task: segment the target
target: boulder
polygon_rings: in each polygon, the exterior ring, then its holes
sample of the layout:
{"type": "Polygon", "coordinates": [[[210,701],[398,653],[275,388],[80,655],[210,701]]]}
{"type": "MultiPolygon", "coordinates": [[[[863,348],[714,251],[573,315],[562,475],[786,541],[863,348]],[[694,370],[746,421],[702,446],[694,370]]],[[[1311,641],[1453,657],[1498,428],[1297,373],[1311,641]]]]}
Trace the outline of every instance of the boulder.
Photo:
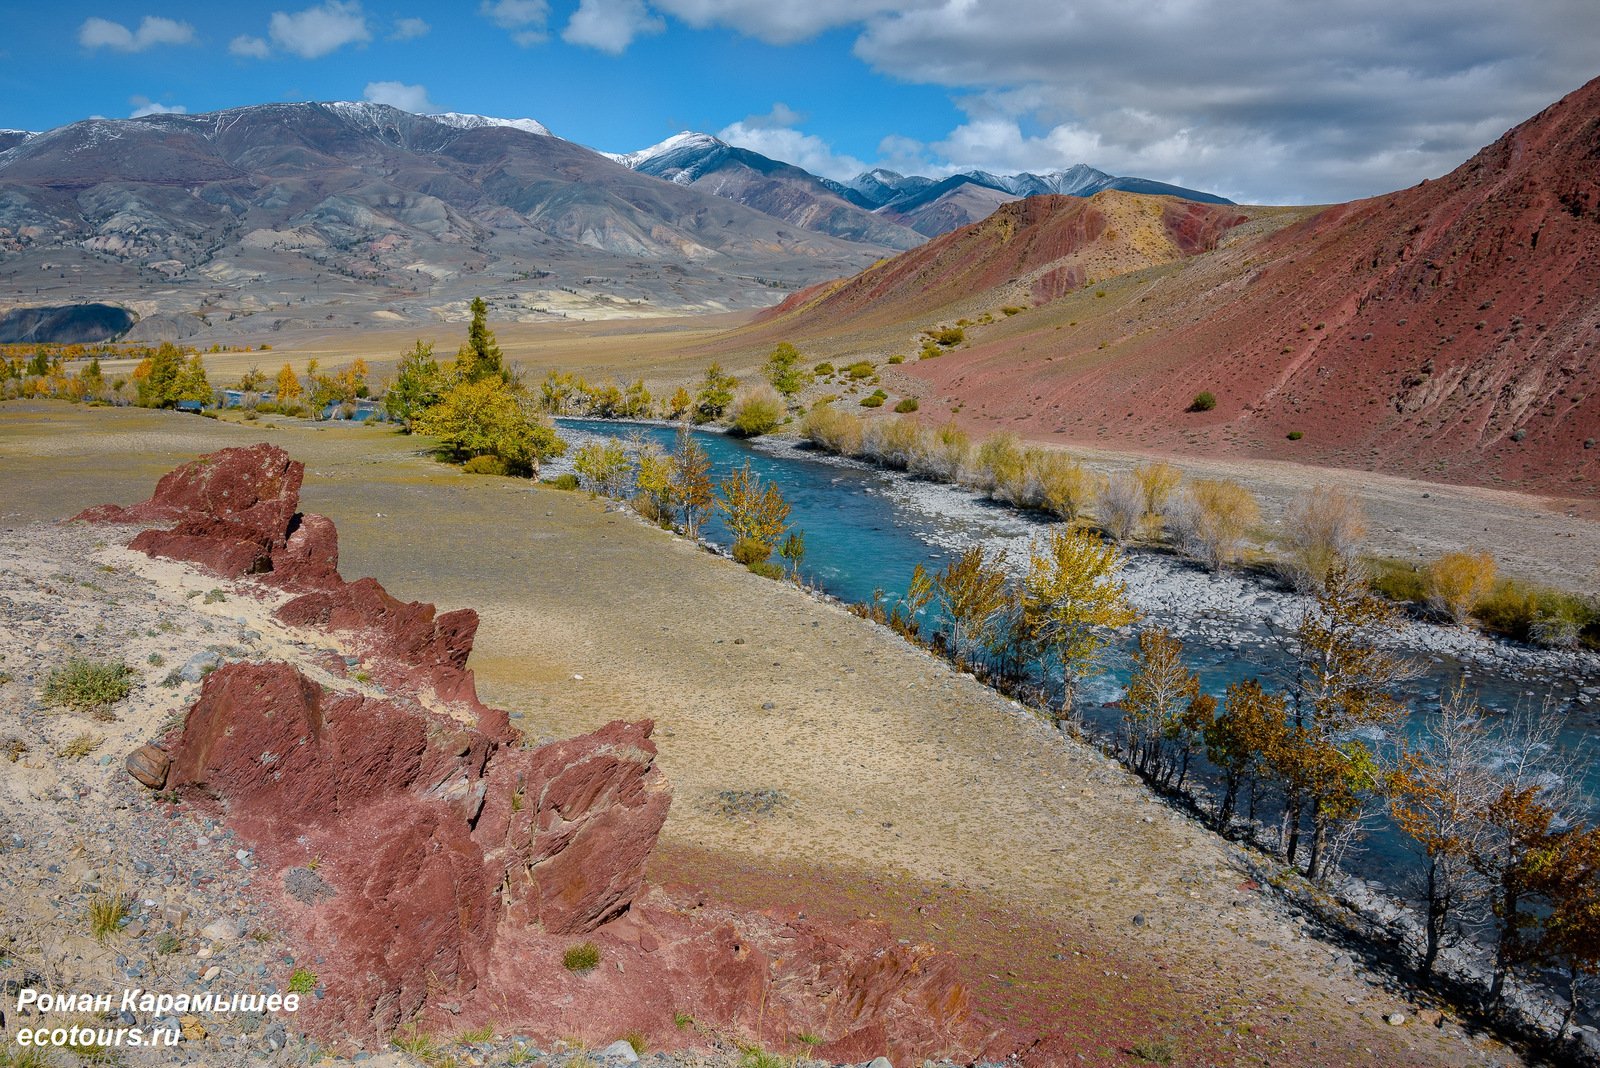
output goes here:
{"type": "Polygon", "coordinates": [[[145,786],[158,790],[165,786],[169,767],[169,757],[166,751],[154,745],[147,744],[128,754],[125,760],[125,767],[129,774],[145,786]]]}
{"type": "Polygon", "coordinates": [[[90,522],[141,523],[175,522],[190,517],[224,518],[275,538],[285,531],[295,510],[305,467],[278,446],[263,443],[251,446],[227,448],[186,463],[160,478],[151,499],[127,508],[107,504],[80,512],[74,519],[90,522]]]}

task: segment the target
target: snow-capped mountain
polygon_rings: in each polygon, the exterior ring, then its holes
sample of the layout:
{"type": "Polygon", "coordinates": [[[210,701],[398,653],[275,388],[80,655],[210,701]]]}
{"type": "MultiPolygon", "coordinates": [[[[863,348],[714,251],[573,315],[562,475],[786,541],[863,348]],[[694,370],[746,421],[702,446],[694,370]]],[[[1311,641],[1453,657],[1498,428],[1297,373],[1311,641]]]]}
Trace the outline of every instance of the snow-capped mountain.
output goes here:
{"type": "MultiPolygon", "coordinates": [[[[755,200],[771,196],[770,184],[780,173],[791,186],[805,187],[813,196],[843,200],[852,206],[930,238],[989,215],[998,205],[1018,198],[1047,194],[1090,196],[1106,189],[1176,197],[1208,203],[1230,203],[1212,194],[1135,177],[1118,177],[1084,164],[1042,174],[1026,172],[1005,176],[976,169],[937,179],[874,168],[845,183],[819,177],[797,167],[731,145],[710,134],[684,131],[648,148],[611,157],[631,169],[686,185],[695,185],[762,210],[769,210],[755,200]],[[751,174],[760,175],[764,181],[752,183],[751,174]]],[[[799,224],[804,211],[790,195],[776,213],[799,224]]],[[[852,232],[865,233],[859,220],[852,232]]]]}
{"type": "Polygon", "coordinates": [[[447,112],[427,116],[434,120],[459,129],[475,129],[487,127],[505,127],[543,136],[553,136],[548,128],[536,120],[529,118],[502,118],[465,113],[447,112]]]}
{"type": "Polygon", "coordinates": [[[611,154],[611,158],[629,169],[735,201],[805,229],[835,237],[905,249],[921,244],[922,237],[894,221],[880,218],[851,201],[842,187],[798,167],[725,142],[709,134],[684,131],[650,147],[632,153],[611,154]]]}

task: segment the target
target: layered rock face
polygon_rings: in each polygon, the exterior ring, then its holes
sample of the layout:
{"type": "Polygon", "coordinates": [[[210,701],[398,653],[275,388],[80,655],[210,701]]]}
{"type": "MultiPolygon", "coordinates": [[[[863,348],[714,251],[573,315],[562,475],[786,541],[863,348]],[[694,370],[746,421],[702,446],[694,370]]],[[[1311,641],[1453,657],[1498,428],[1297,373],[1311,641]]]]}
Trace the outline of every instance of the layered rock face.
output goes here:
{"type": "Polygon", "coordinates": [[[77,517],[88,521],[173,523],[138,533],[130,547],[190,563],[262,593],[293,592],[275,611],[279,622],[328,634],[361,664],[360,683],[342,678],[343,659],[330,671],[282,662],[226,664],[207,677],[180,730],[128,758],[135,777],[216,807],[262,857],[287,928],[318,964],[328,995],[310,1010],[314,1025],[329,1036],[381,1041],[407,1020],[452,1031],[486,1023],[551,1039],[577,1035],[599,1042],[636,1030],[661,1050],[693,1045],[697,1035],[675,1025],[685,1012],[706,1032],[781,1046],[800,1033],[823,1036],[817,1055],[837,1060],[970,1054],[996,1042],[975,1017],[951,959],[926,946],[900,946],[880,924],[826,924],[794,914],[740,911],[646,887],[645,867],[667,815],[671,791],[655,760],[651,721],[615,722],[587,735],[527,749],[503,712],[480,703],[467,664],[478,619],[470,609],[438,614],[431,605],[399,602],[371,578],[347,583],[337,572],[337,539],[330,520],[296,511],[303,468],[275,446],[261,445],[212,453],[165,476],[151,500],[130,508],[96,508],[77,517]],[[585,972],[563,966],[564,951],[581,941],[595,944],[601,964],[585,972]]]}

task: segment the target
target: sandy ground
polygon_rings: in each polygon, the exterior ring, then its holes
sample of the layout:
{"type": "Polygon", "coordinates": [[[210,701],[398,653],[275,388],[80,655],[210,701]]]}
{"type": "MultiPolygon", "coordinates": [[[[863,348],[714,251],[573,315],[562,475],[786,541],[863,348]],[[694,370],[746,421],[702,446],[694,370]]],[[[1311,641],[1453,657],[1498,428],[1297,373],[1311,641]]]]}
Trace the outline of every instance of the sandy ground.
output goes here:
{"type": "Polygon", "coordinates": [[[1513,1064],[1516,1057],[1452,1024],[1417,1026],[1414,1006],[1340,947],[1321,940],[1246,877],[1234,847],[1159,804],[1118,765],[1055,734],[1003,699],[887,633],[788,586],[761,579],[597,501],[516,481],[462,476],[418,454],[416,443],[375,429],[267,430],[160,413],[0,405],[0,527],[70,514],[92,503],[142,500],[157,474],[203,450],[267,438],[308,463],[303,506],[337,521],[346,576],[375,575],[399,596],[479,609],[483,622],[472,662],[485,700],[516,710],[529,735],[559,737],[621,717],[655,717],[663,767],[676,789],[660,864],[666,877],[726,881],[744,891],[894,914],[921,935],[962,944],[981,1002],[1001,1014],[1070,1029],[1121,1013],[1082,1063],[1124,1063],[1120,1041],[1133,1028],[1165,1028],[1194,1064],[1513,1064]],[[781,802],[770,816],[729,815],[718,798],[723,791],[778,791],[781,802]],[[976,916],[987,916],[995,937],[972,939],[976,916]]]}

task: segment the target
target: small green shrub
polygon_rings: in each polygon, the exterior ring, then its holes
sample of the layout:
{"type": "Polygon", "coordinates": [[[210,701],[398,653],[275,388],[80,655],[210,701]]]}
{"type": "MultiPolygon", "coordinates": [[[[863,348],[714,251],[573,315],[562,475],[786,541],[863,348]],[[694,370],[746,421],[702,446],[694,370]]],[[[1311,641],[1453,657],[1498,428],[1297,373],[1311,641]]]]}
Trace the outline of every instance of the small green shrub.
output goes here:
{"type": "Polygon", "coordinates": [[[563,955],[563,965],[566,970],[576,973],[585,973],[592,970],[598,966],[601,956],[599,948],[593,942],[585,942],[567,948],[563,955]]]}
{"type": "Polygon", "coordinates": [[[782,565],[771,561],[757,561],[747,565],[748,570],[757,575],[770,579],[782,579],[785,573],[782,565]]]}
{"type": "Polygon", "coordinates": [[[88,916],[91,934],[98,941],[102,942],[120,930],[122,920],[130,914],[130,902],[121,892],[96,894],[90,900],[88,907],[88,916]]]}
{"type": "Polygon", "coordinates": [[[224,591],[219,588],[213,588],[205,593],[202,603],[209,604],[226,602],[227,597],[224,591]]]}
{"type": "Polygon", "coordinates": [[[510,472],[506,463],[502,458],[492,455],[481,455],[469,459],[462,466],[462,471],[469,474],[499,476],[505,476],[510,472]]]}
{"type": "Polygon", "coordinates": [[[915,412],[920,408],[918,399],[913,397],[907,397],[898,402],[893,409],[895,413],[904,414],[915,412]]]}
{"type": "Polygon", "coordinates": [[[398,1049],[425,1061],[435,1058],[438,1051],[432,1037],[413,1024],[393,1035],[392,1044],[398,1049]]]}
{"type": "Polygon", "coordinates": [[[1472,606],[1471,612],[1489,630],[1517,640],[1527,640],[1539,607],[1537,592],[1530,586],[1517,580],[1502,578],[1495,583],[1490,593],[1472,606]]]}
{"type": "Polygon", "coordinates": [[[1288,440],[1295,441],[1301,440],[1304,436],[1303,432],[1298,430],[1289,431],[1286,436],[1288,440]]]}
{"type": "Polygon", "coordinates": [[[924,360],[936,358],[943,354],[943,350],[938,347],[934,342],[929,341],[924,343],[919,353],[919,359],[924,360]]]}
{"type": "Polygon", "coordinates": [[[288,985],[289,992],[301,994],[307,994],[314,991],[317,985],[317,976],[312,972],[303,968],[296,968],[291,974],[288,985]]]}
{"type": "Polygon", "coordinates": [[[171,955],[180,951],[183,947],[183,939],[173,931],[162,932],[156,941],[156,951],[162,955],[171,955]]]}
{"type": "Polygon", "coordinates": [[[771,553],[771,546],[766,543],[754,538],[739,538],[731,548],[731,554],[736,561],[747,566],[767,560],[771,553]]]}
{"type": "Polygon", "coordinates": [[[492,1025],[484,1025],[484,1026],[464,1032],[460,1036],[459,1041],[468,1044],[473,1044],[491,1041],[494,1036],[494,1029],[492,1025]]]}
{"type": "Polygon", "coordinates": [[[1134,1043],[1130,1052],[1135,1059],[1149,1063],[1163,1065],[1169,1065],[1173,1063],[1175,1056],[1175,1051],[1173,1045],[1170,1041],[1162,1040],[1145,1039],[1134,1043]]]}
{"type": "Polygon", "coordinates": [[[926,337],[936,345],[947,348],[961,344],[965,339],[965,331],[959,325],[945,328],[938,328],[924,332],[926,337]]]}
{"type": "Polygon", "coordinates": [[[742,1049],[741,1053],[740,1068],[793,1068],[793,1060],[754,1046],[750,1046],[742,1049]]]}
{"type": "Polygon", "coordinates": [[[835,366],[829,362],[824,361],[816,364],[813,369],[814,374],[819,377],[826,377],[835,374],[835,366]]]}
{"type": "Polygon", "coordinates": [[[571,472],[566,472],[545,481],[545,484],[561,490],[574,491],[580,488],[581,482],[578,476],[571,472]]]}
{"type": "Polygon", "coordinates": [[[627,1042],[629,1046],[633,1049],[635,1053],[641,1055],[647,1052],[648,1044],[646,1039],[642,1032],[635,1030],[627,1032],[624,1036],[622,1040],[627,1042]]]}
{"type": "Polygon", "coordinates": [[[159,653],[153,653],[147,658],[147,662],[150,666],[157,667],[165,666],[165,658],[159,653]]]}
{"type": "Polygon", "coordinates": [[[694,1025],[694,1020],[692,1016],[682,1011],[674,1011],[674,1024],[679,1030],[683,1030],[694,1025]]]}
{"type": "Polygon", "coordinates": [[[1000,309],[1005,316],[1010,317],[1020,313],[1025,310],[1022,306],[1008,305],[1000,309]]]}
{"type": "Polygon", "coordinates": [[[754,388],[735,401],[735,408],[731,422],[731,429],[735,434],[745,437],[755,437],[769,432],[781,423],[786,413],[785,403],[778,393],[770,387],[763,385],[754,388]]]}
{"type": "Polygon", "coordinates": [[[1187,410],[1194,412],[1212,411],[1216,406],[1217,400],[1214,394],[1208,391],[1202,391],[1195,396],[1187,410]]]}
{"type": "Polygon", "coordinates": [[[862,360],[854,363],[845,368],[845,372],[851,380],[862,380],[872,377],[875,371],[874,366],[870,361],[862,360]]]}
{"type": "Polygon", "coordinates": [[[133,688],[134,670],[120,662],[99,662],[73,658],[63,667],[52,671],[45,681],[41,695],[45,704],[90,712],[107,708],[126,698],[133,688]]]}
{"type": "Polygon", "coordinates": [[[902,354],[894,354],[888,358],[887,363],[891,365],[899,365],[905,363],[905,356],[902,354]]]}
{"type": "Polygon", "coordinates": [[[1421,570],[1412,564],[1391,558],[1375,558],[1367,561],[1371,587],[1375,592],[1391,601],[1421,605],[1427,600],[1424,576],[1421,570]]]}
{"type": "Polygon", "coordinates": [[[881,390],[862,398],[858,403],[863,407],[870,408],[877,408],[883,406],[886,400],[886,394],[881,390]]]}

